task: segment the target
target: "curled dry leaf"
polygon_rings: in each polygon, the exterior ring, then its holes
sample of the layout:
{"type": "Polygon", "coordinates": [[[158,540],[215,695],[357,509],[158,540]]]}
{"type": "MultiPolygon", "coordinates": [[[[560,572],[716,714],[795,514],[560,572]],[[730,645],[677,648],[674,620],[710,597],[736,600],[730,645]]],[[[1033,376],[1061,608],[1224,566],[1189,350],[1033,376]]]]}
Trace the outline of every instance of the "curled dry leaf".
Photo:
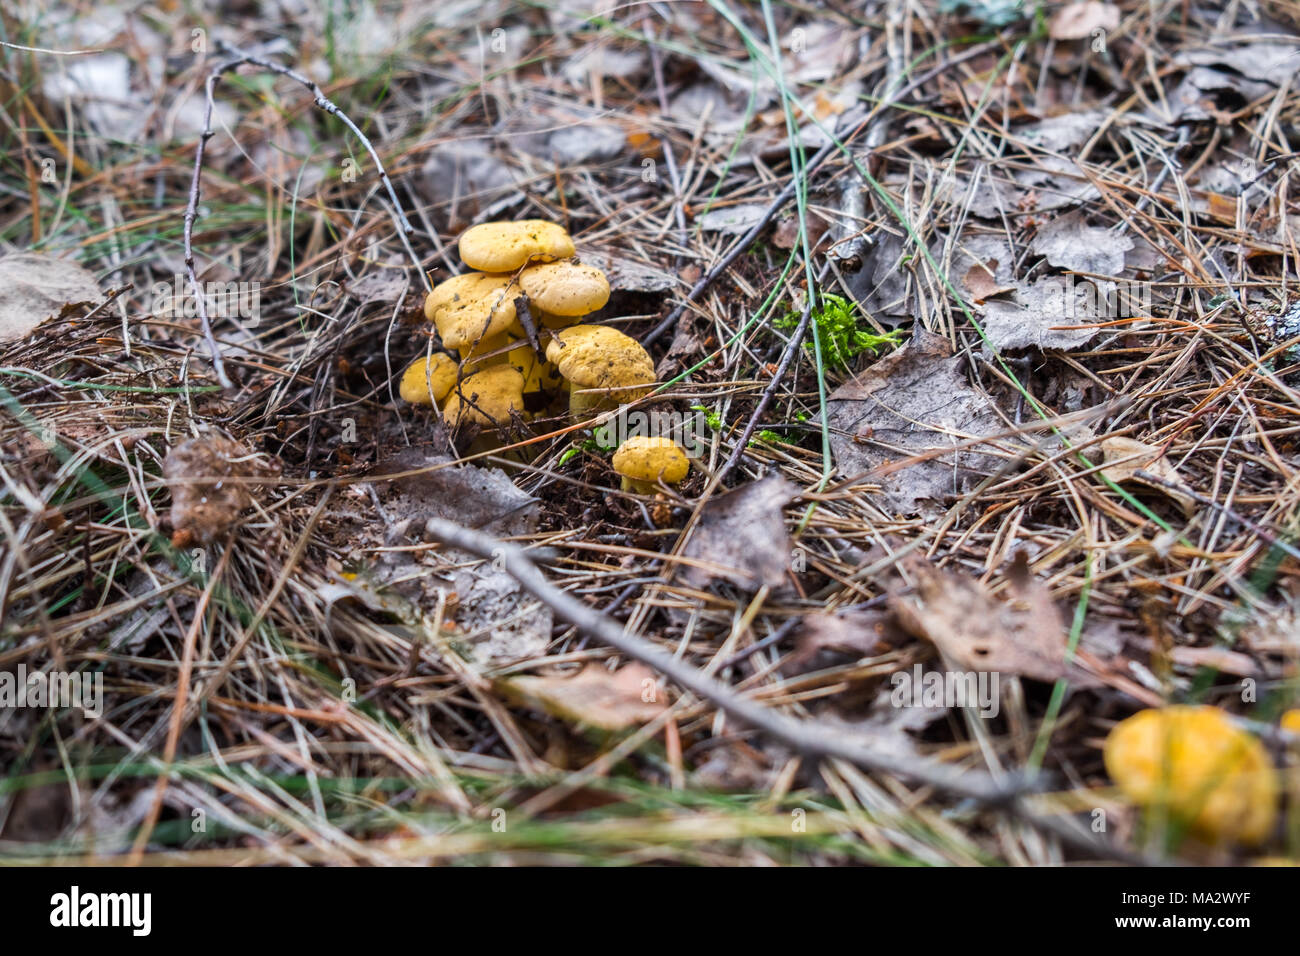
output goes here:
{"type": "Polygon", "coordinates": [[[499,691],[519,705],[529,707],[581,726],[607,731],[618,731],[643,724],[657,717],[665,710],[664,693],[657,685],[654,673],[642,665],[631,664],[613,673],[600,664],[590,663],[576,675],[524,676],[501,679],[495,683],[499,691]]]}
{"type": "Polygon", "coordinates": [[[1099,473],[1118,484],[1133,481],[1160,491],[1178,503],[1185,511],[1189,512],[1196,510],[1197,504],[1192,497],[1181,490],[1187,488],[1186,484],[1160,448],[1124,436],[1116,436],[1102,440],[1099,446],[1106,463],[1099,473]],[[1172,488],[1164,484],[1147,481],[1138,476],[1138,472],[1145,472],[1176,486],[1172,488]]]}
{"type": "Polygon", "coordinates": [[[770,475],[713,499],[704,506],[698,523],[683,551],[683,557],[717,566],[716,572],[693,564],[685,566],[681,578],[689,586],[700,589],[721,579],[753,591],[765,585],[775,592],[788,589],[793,546],[784,522],[783,507],[797,496],[797,489],[778,474],[770,475]]]}
{"type": "Polygon", "coordinates": [[[1018,554],[1009,575],[1011,583],[1007,600],[997,599],[978,579],[921,565],[915,568],[916,587],[913,593],[894,592],[889,603],[900,628],[932,643],[954,667],[968,671],[1016,675],[1047,682],[1067,677],[1074,686],[1094,686],[1099,682],[1090,674],[1066,662],[1068,633],[1047,589],[1033,578],[1023,553],[1018,554]]]}
{"type": "Polygon", "coordinates": [[[171,490],[173,500],[170,517],[174,533],[172,543],[181,548],[191,543],[206,545],[228,536],[235,530],[239,517],[253,504],[253,492],[261,482],[280,473],[278,462],[261,460],[247,447],[220,434],[211,434],[190,439],[171,449],[163,463],[162,473],[171,490]]]}
{"type": "Polygon", "coordinates": [[[1050,23],[1049,34],[1054,40],[1077,40],[1091,38],[1097,30],[1109,32],[1118,28],[1120,21],[1120,9],[1115,5],[1094,0],[1087,0],[1087,2],[1072,3],[1060,9],[1050,23]]]}

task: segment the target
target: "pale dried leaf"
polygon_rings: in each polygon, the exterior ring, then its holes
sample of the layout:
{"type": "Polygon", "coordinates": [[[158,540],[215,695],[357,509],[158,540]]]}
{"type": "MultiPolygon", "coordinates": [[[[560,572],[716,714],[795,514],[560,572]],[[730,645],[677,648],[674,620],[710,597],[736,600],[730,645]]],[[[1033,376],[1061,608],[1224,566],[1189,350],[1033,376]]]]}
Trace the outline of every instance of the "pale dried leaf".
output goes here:
{"type": "Polygon", "coordinates": [[[1094,0],[1086,0],[1086,2],[1071,3],[1059,10],[1049,25],[1049,35],[1056,40],[1072,40],[1089,39],[1097,29],[1108,32],[1118,28],[1120,21],[1120,10],[1115,5],[1094,0]]]}
{"type": "Polygon", "coordinates": [[[607,731],[618,731],[643,724],[659,716],[666,709],[662,690],[657,687],[654,673],[642,665],[631,664],[614,673],[597,663],[590,663],[576,675],[506,677],[496,682],[498,689],[517,703],[581,726],[607,731]]]}
{"type": "Polygon", "coordinates": [[[1106,463],[1099,473],[1117,484],[1134,481],[1160,491],[1177,502],[1187,511],[1194,511],[1197,506],[1193,498],[1179,490],[1187,488],[1186,484],[1160,448],[1123,436],[1115,436],[1100,441],[1099,446],[1106,463]],[[1170,488],[1161,484],[1144,480],[1138,476],[1139,470],[1174,484],[1178,488],[1170,488]]]}
{"type": "Polygon", "coordinates": [[[18,253],[0,257],[0,344],[21,340],[44,321],[60,314],[65,306],[98,301],[103,295],[92,274],[72,261],[33,253],[18,253]]]}
{"type": "Polygon", "coordinates": [[[1083,212],[1076,210],[1062,216],[1056,217],[1041,228],[1031,243],[1031,251],[1046,258],[1051,265],[1071,271],[1117,277],[1124,270],[1125,254],[1134,244],[1132,239],[1111,229],[1088,226],[1083,212]]]}
{"type": "MultiPolygon", "coordinates": [[[[1059,277],[1046,277],[1028,286],[1020,286],[1009,300],[991,300],[984,303],[983,327],[990,345],[998,351],[1028,348],[1069,350],[1082,347],[1097,335],[1096,319],[1091,317],[1099,311],[1095,305],[1090,306],[1083,297],[1091,288],[1091,284],[1074,286],[1059,277]]],[[[1101,282],[1101,289],[1108,292],[1114,290],[1114,284],[1101,282]]]]}

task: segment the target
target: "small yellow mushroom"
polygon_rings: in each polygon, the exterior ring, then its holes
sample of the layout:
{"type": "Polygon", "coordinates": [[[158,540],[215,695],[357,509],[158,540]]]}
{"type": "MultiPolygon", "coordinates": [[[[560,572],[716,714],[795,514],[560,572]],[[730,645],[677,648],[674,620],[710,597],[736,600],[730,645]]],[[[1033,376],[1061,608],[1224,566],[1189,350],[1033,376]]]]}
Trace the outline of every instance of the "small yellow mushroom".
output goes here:
{"type": "Polygon", "coordinates": [[[601,270],[569,260],[530,265],[520,273],[520,284],[530,303],[544,313],[564,317],[581,317],[602,308],[609,300],[610,288],[607,278],[601,270]]]}
{"type": "Polygon", "coordinates": [[[632,338],[612,328],[592,325],[577,325],[569,328],[554,330],[546,351],[547,360],[557,367],[561,376],[570,384],[570,412],[577,416],[627,403],[645,395],[655,380],[653,361],[643,347],[632,338]]]}
{"type": "Polygon", "coordinates": [[[512,273],[531,261],[544,261],[572,257],[576,252],[572,239],[563,227],[547,221],[534,219],[514,222],[489,222],[470,227],[459,239],[459,249],[462,260],[470,267],[485,272],[512,273]]]}
{"type": "Polygon", "coordinates": [[[457,362],[445,353],[434,353],[427,358],[419,358],[404,372],[399,387],[399,394],[402,399],[413,404],[431,406],[440,405],[455,385],[457,378],[457,362]]]}
{"type": "Polygon", "coordinates": [[[443,408],[444,418],[448,425],[453,428],[465,422],[475,423],[487,427],[502,427],[510,424],[514,412],[522,413],[524,408],[522,395],[524,380],[519,371],[510,365],[503,364],[492,366],[465,377],[452,391],[443,408]]]}
{"type": "Polygon", "coordinates": [[[481,340],[502,334],[516,324],[517,318],[514,301],[521,291],[509,276],[468,273],[443,281],[428,294],[425,304],[425,316],[435,324],[444,345],[450,349],[469,349],[481,340]]]}
{"type": "Polygon", "coordinates": [[[669,485],[679,484],[689,472],[689,459],[684,449],[669,437],[631,436],[624,442],[613,455],[612,462],[614,469],[621,477],[621,490],[651,495],[656,492],[660,480],[669,485]]]}
{"type": "Polygon", "coordinates": [[[1287,710],[1282,716],[1280,720],[1280,726],[1282,730],[1300,735],[1300,708],[1287,710]]]}
{"type": "Polygon", "coordinates": [[[1114,726],[1104,744],[1104,761],[1108,773],[1128,798],[1140,805],[1160,808],[1209,843],[1259,844],[1272,832],[1277,813],[1278,783],[1276,771],[1260,740],[1234,725],[1224,711],[1211,706],[1173,706],[1142,711],[1114,726]]]}

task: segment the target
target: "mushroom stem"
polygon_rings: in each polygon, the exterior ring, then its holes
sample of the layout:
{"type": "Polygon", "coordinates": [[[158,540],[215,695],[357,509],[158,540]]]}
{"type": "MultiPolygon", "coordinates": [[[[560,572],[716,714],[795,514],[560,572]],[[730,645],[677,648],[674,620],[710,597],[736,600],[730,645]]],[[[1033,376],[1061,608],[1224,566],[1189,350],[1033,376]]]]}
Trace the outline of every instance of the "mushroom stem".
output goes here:
{"type": "Polygon", "coordinates": [[[631,478],[627,476],[622,476],[620,486],[622,491],[645,495],[654,495],[660,491],[660,487],[657,481],[641,480],[631,478]]]}

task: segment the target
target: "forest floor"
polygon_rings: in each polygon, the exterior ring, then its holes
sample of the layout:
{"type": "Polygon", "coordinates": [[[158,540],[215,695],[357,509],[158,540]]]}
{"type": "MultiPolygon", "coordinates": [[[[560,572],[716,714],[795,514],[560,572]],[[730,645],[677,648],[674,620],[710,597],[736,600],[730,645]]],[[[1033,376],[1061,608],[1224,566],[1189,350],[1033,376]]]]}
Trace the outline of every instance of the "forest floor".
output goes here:
{"type": "Polygon", "coordinates": [[[0,706],[0,861],[347,863],[1038,865],[1087,861],[1233,863],[1300,858],[1295,771],[1284,775],[1278,819],[1259,840],[1205,841],[1166,814],[1135,806],[1103,765],[1103,744],[1114,725],[1143,709],[1188,703],[1218,706],[1288,769],[1298,738],[1278,723],[1299,701],[1300,301],[1290,176],[1300,140],[1300,15],[1294,2],[872,0],[862,3],[357,2],[303,5],[245,0],[206,20],[187,4],[70,3],[0,11],[0,671],[102,680],[101,706],[0,706]],[[635,406],[689,429],[700,446],[685,482],[650,495],[622,492],[602,431],[543,401],[490,448],[396,397],[401,372],[435,343],[422,307],[428,287],[462,271],[456,240],[471,224],[520,218],[561,223],[613,288],[596,320],[639,340],[654,358],[658,388],[635,406]],[[189,252],[198,282],[211,291],[210,338],[190,301],[189,252]]]}

